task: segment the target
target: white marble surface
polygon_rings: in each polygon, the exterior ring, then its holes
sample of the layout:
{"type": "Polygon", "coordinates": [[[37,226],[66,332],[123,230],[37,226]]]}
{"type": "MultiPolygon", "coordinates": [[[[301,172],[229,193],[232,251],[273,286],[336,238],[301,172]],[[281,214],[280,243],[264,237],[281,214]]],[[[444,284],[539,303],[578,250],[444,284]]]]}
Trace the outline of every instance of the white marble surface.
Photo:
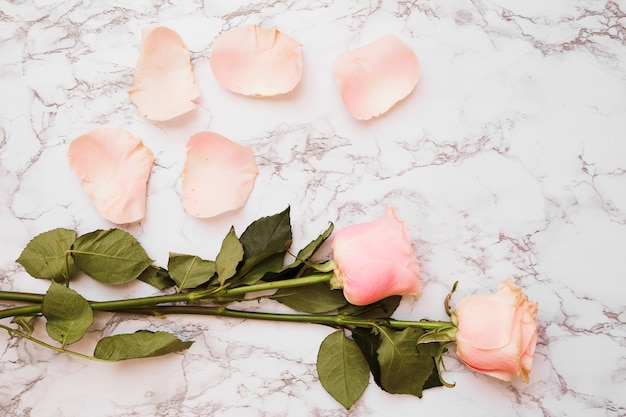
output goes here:
{"type": "MultiPolygon", "coordinates": [[[[169,250],[213,258],[231,223],[240,231],[253,220],[291,206],[296,246],[314,237],[332,220],[337,227],[378,218],[387,203],[396,206],[409,228],[422,266],[424,293],[418,301],[404,300],[397,317],[446,317],[440,303],[455,279],[461,281],[456,297],[491,290],[509,275],[539,304],[540,336],[530,383],[505,383],[467,370],[448,353],[446,378],[458,386],[427,390],[422,398],[382,393],[373,382],[348,413],[325,392],[315,377],[316,348],[329,330],[321,326],[283,325],[201,317],[121,321],[122,316],[100,315],[92,336],[137,328],[170,329],[196,342],[188,352],[147,360],[107,365],[59,355],[0,332],[0,413],[4,416],[318,416],[435,415],[494,416],[626,416],[626,322],[624,288],[626,233],[626,4],[612,1],[581,0],[562,2],[494,0],[412,1],[221,1],[0,1],[0,289],[45,292],[46,283],[30,278],[14,261],[26,243],[37,234],[54,227],[74,228],[80,233],[114,226],[100,218],[67,165],[66,154],[70,140],[96,127],[124,127],[140,138],[155,152],[156,163],[149,185],[146,219],[123,227],[137,237],[160,266],[166,264],[169,250]],[[304,76],[297,90],[281,98],[253,99],[228,93],[213,78],[208,61],[213,40],[225,29],[251,23],[277,27],[303,44],[304,76]],[[409,44],[421,60],[422,72],[417,90],[388,114],[369,122],[354,121],[343,108],[330,67],[337,55],[391,32],[409,44]],[[245,209],[210,220],[197,220],[184,213],[181,202],[181,174],[187,138],[199,130],[211,130],[254,148],[261,174],[245,209]],[[179,32],[192,52],[194,71],[203,96],[194,113],[169,123],[152,123],[141,117],[128,98],[143,25],[163,24],[179,32]]],[[[75,286],[92,299],[149,294],[153,291],[141,283],[110,291],[80,279],[75,286]]],[[[91,335],[76,348],[91,351],[91,335]]]]}

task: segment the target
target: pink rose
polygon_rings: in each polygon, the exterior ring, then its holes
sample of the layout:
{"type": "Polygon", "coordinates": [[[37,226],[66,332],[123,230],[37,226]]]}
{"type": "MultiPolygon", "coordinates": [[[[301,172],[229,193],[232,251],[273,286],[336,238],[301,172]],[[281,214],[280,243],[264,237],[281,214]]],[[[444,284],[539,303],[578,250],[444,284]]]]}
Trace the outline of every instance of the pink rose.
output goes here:
{"type": "Polygon", "coordinates": [[[458,330],[456,334],[457,356],[469,367],[479,372],[507,381],[511,380],[516,375],[525,382],[528,383],[537,337],[537,327],[535,318],[537,313],[537,303],[529,301],[527,296],[514,283],[510,278],[499,285],[497,292],[492,294],[476,294],[465,297],[458,302],[454,310],[458,324],[458,330]]]}
{"type": "Polygon", "coordinates": [[[344,295],[352,305],[366,305],[393,295],[418,295],[421,288],[419,277],[419,266],[405,224],[398,218],[394,208],[388,206],[384,215],[375,221],[349,226],[336,233],[332,243],[333,257],[337,267],[334,271],[336,279],[343,289],[344,295]]]}

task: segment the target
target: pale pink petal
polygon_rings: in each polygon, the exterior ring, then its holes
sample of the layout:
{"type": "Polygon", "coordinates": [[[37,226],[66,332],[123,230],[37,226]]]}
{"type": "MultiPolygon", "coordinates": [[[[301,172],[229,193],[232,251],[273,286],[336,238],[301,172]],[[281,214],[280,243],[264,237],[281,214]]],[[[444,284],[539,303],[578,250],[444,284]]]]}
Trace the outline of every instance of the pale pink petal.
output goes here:
{"type": "Polygon", "coordinates": [[[184,167],[183,178],[183,206],[191,215],[201,218],[213,217],[228,211],[239,209],[245,204],[253,188],[258,171],[254,154],[250,147],[240,145],[218,134],[211,132],[199,132],[191,137],[187,145],[187,155],[184,167]]]}
{"type": "Polygon", "coordinates": [[[420,70],[419,63],[416,55],[409,47],[396,37],[392,35],[387,35],[375,41],[357,49],[342,54],[334,63],[333,70],[341,91],[342,99],[347,110],[355,118],[361,120],[367,120],[385,113],[398,102],[410,94],[417,84],[420,70]]]}
{"type": "Polygon", "coordinates": [[[210,60],[212,70],[217,80],[228,90],[244,95],[255,96],[270,96],[287,93],[295,88],[302,76],[302,64],[301,45],[293,39],[275,28],[267,29],[260,28],[255,25],[250,25],[229,30],[220,35],[215,41],[210,60]]]}
{"type": "Polygon", "coordinates": [[[150,120],[159,121],[169,120],[193,110],[196,106],[195,100],[199,97],[199,89],[195,83],[190,58],[190,54],[180,36],[171,29],[164,27],[147,27],[142,30],[142,45],[140,54],[133,78],[133,88],[129,91],[131,101],[137,108],[139,112],[150,120]]]}
{"type": "Polygon", "coordinates": [[[114,223],[121,224],[134,222],[143,218],[145,214],[147,185],[154,159],[152,152],[142,144],[141,140],[132,136],[125,129],[109,128],[100,128],[92,131],[75,139],[70,145],[68,152],[69,165],[81,181],[81,185],[92,201],[101,216],[114,223]]]}
{"type": "Polygon", "coordinates": [[[473,294],[465,297],[459,301],[455,307],[456,314],[461,317],[470,316],[471,320],[462,320],[459,324],[462,336],[472,341],[472,345],[476,348],[481,349],[494,349],[501,348],[510,342],[510,334],[508,331],[513,324],[515,310],[511,308],[515,302],[515,297],[514,293],[502,292],[496,296],[495,294],[473,294]]]}

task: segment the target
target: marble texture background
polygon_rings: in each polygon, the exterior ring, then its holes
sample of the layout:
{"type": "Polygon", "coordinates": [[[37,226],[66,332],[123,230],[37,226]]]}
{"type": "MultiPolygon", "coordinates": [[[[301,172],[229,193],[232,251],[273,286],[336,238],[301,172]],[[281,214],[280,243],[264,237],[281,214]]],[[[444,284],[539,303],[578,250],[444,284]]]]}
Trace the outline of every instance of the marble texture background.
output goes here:
{"type": "MultiPolygon", "coordinates": [[[[120,226],[138,238],[157,263],[165,266],[169,250],[213,259],[230,224],[240,232],[254,219],[291,207],[296,247],[313,238],[332,220],[337,228],[379,217],[387,204],[395,205],[410,231],[422,268],[424,293],[418,300],[404,299],[396,317],[445,319],[441,301],[455,280],[461,282],[455,297],[490,291],[510,275],[539,306],[539,340],[530,383],[507,383],[467,370],[451,352],[446,356],[447,378],[458,386],[428,390],[422,398],[382,393],[373,382],[349,412],[324,392],[314,372],[317,348],[329,330],[321,326],[260,323],[211,318],[179,317],[162,320],[100,315],[92,332],[76,349],[90,352],[95,337],[139,328],[168,329],[196,342],[186,353],[116,364],[96,363],[60,355],[0,332],[0,414],[6,417],[71,416],[371,416],[382,415],[547,416],[626,416],[626,315],[625,311],[626,237],[626,4],[613,1],[579,0],[560,2],[495,0],[407,1],[151,1],[0,1],[0,289],[44,292],[47,283],[30,278],[14,261],[31,237],[54,227],[68,227],[82,233],[115,226],[100,218],[65,161],[69,142],[96,127],[123,127],[142,139],[157,157],[149,185],[146,218],[139,223],[120,226]],[[213,40],[224,30],[251,23],[278,28],[303,44],[304,74],[301,84],[291,94],[271,99],[252,99],[227,92],[213,77],[208,63],[213,40]],[[422,63],[421,79],[415,91],[388,114],[368,122],[354,121],[343,108],[330,66],[338,55],[389,33],[395,34],[413,48],[422,63]],[[194,219],[182,210],[181,176],[187,138],[200,130],[211,130],[253,147],[261,173],[244,209],[209,220],[194,219]],[[169,123],[151,123],[139,115],[127,97],[139,51],[141,28],[154,23],[176,29],[192,52],[194,72],[202,94],[197,110],[169,123]]],[[[74,286],[92,299],[146,295],[154,291],[140,282],[110,290],[80,278],[74,286]]],[[[269,301],[262,307],[281,310],[269,301]]]]}

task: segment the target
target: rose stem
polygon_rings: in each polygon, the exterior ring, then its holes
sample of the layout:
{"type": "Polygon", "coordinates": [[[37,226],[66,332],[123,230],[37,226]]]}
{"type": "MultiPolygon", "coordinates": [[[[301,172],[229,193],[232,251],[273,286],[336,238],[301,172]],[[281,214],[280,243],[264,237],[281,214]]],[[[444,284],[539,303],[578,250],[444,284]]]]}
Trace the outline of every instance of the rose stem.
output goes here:
{"type": "MultiPolygon", "coordinates": [[[[300,287],[330,281],[333,276],[332,271],[298,278],[261,283],[229,289],[228,288],[192,291],[185,293],[180,293],[147,297],[97,302],[90,302],[92,309],[99,311],[111,311],[154,306],[167,303],[194,302],[211,299],[220,299],[244,295],[248,293],[284,288],[300,287]]],[[[0,299],[16,301],[35,302],[39,304],[12,308],[0,311],[0,318],[28,315],[36,315],[41,313],[41,295],[22,293],[0,292],[0,299]],[[16,295],[12,298],[10,294],[16,295]]]]}
{"type": "Polygon", "coordinates": [[[41,294],[7,291],[0,291],[0,300],[5,301],[15,301],[31,303],[41,303],[43,299],[43,295],[41,294]]]}
{"type": "Polygon", "coordinates": [[[428,330],[450,327],[451,323],[443,321],[413,321],[389,319],[363,319],[346,315],[302,314],[268,313],[233,310],[220,306],[163,306],[159,307],[136,308],[125,310],[122,312],[133,314],[144,314],[160,316],[171,314],[189,314],[215,316],[246,319],[289,322],[309,323],[350,327],[366,327],[370,328],[382,326],[388,326],[392,328],[401,330],[411,327],[416,327],[428,330]]]}

